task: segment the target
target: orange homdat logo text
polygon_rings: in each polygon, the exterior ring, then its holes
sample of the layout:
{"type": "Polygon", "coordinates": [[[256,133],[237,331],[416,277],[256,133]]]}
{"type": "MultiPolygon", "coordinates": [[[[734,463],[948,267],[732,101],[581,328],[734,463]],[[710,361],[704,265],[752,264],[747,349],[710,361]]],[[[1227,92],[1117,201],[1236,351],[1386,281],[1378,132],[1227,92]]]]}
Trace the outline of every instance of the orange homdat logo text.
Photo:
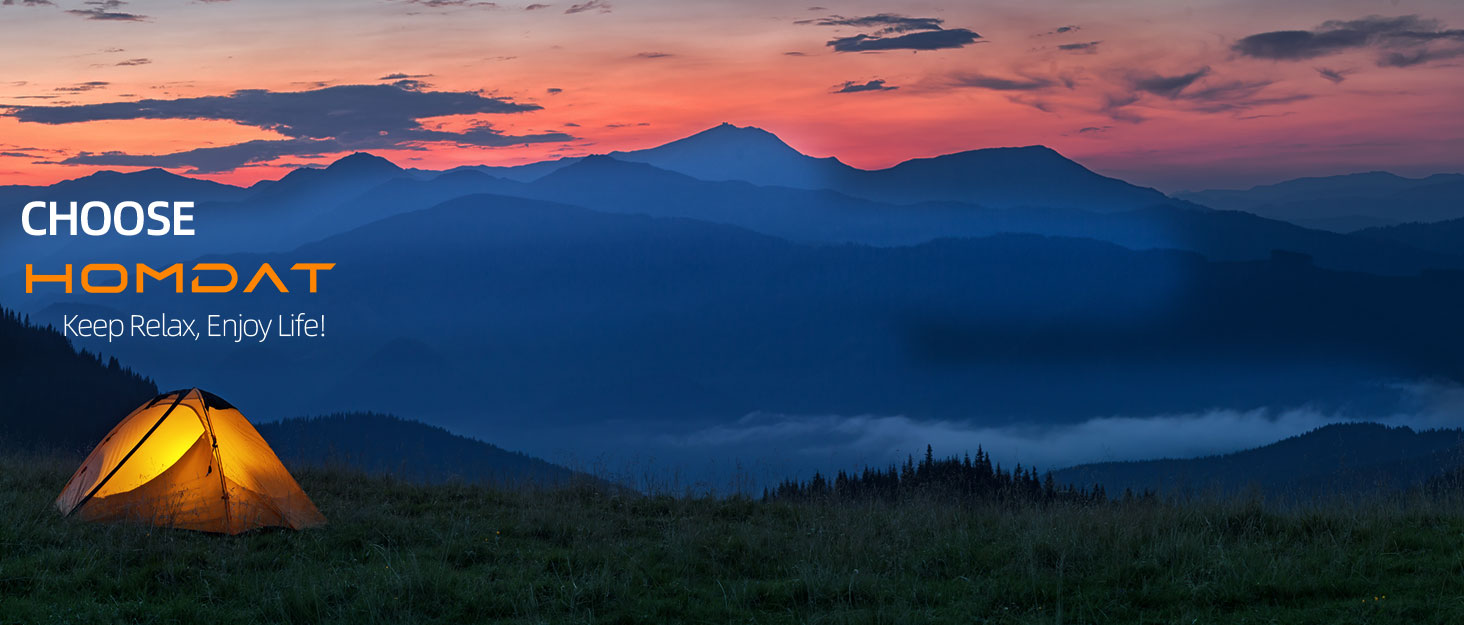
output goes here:
{"type": "MultiPolygon", "coordinates": [[[[109,263],[84,264],[78,273],[72,264],[66,264],[62,274],[37,274],[32,264],[26,264],[25,279],[25,293],[33,293],[36,285],[42,283],[59,283],[64,286],[65,293],[73,293],[73,284],[78,281],[82,290],[89,293],[121,293],[134,284],[136,293],[144,293],[144,284],[150,279],[165,286],[170,279],[173,284],[172,292],[185,293],[185,276],[184,265],[179,263],[158,270],[138,262],[131,272],[123,264],[109,263]]],[[[188,271],[191,275],[188,292],[197,293],[227,293],[235,290],[239,282],[240,274],[233,265],[225,263],[197,263],[188,271]]],[[[263,263],[247,282],[242,292],[251,293],[267,279],[278,292],[290,293],[281,277],[269,263],[263,263]]],[[[318,273],[334,269],[335,263],[297,263],[290,267],[291,272],[304,272],[308,274],[308,292],[317,293],[318,273]]]]}

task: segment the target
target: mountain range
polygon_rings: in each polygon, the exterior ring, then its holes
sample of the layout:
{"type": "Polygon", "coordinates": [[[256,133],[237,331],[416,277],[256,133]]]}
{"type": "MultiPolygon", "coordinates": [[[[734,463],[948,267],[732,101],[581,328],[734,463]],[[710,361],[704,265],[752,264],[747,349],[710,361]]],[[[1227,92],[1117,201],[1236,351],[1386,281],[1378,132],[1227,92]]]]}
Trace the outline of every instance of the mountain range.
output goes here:
{"type": "Polygon", "coordinates": [[[17,208],[27,199],[197,197],[196,237],[31,238],[6,229],[0,299],[50,324],[66,313],[199,316],[219,311],[264,317],[299,311],[330,316],[330,334],[317,340],[250,344],[126,340],[77,344],[115,356],[171,387],[201,385],[248,406],[263,420],[343,411],[393,413],[563,462],[614,453],[654,453],[670,462],[699,461],[712,451],[678,442],[700,431],[723,431],[747,415],[896,415],[926,422],[973,420],[990,425],[1073,423],[1099,415],[1180,414],[1198,407],[1345,406],[1384,413],[1397,400],[1393,380],[1451,379],[1464,369],[1464,340],[1453,330],[1464,309],[1464,258],[1449,245],[1451,222],[1341,234],[1175,197],[1102,176],[1042,147],[979,149],[870,171],[800,154],[768,132],[725,125],[658,148],[503,168],[479,167],[440,172],[405,169],[366,153],[246,188],[197,181],[156,170],[97,174],[45,188],[0,187],[0,199],[17,208]],[[65,295],[57,288],[20,293],[22,263],[177,262],[197,260],[257,263],[336,262],[317,293],[65,295]]]}

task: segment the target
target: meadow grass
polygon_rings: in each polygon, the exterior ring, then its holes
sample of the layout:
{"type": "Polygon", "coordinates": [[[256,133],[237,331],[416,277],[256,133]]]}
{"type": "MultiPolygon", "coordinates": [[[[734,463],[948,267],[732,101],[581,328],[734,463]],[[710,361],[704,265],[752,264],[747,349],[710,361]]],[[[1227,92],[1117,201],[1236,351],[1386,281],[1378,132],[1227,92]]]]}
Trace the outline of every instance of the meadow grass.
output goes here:
{"type": "Polygon", "coordinates": [[[296,477],[331,522],[309,532],[265,531],[231,537],[129,525],[99,525],[63,520],[50,505],[74,466],[53,456],[0,456],[0,623],[1430,623],[1464,622],[1464,515],[1458,505],[1417,498],[1279,508],[1248,500],[1011,506],[920,498],[898,502],[779,502],[577,489],[510,491],[466,485],[419,486],[342,471],[304,471],[296,477]]]}

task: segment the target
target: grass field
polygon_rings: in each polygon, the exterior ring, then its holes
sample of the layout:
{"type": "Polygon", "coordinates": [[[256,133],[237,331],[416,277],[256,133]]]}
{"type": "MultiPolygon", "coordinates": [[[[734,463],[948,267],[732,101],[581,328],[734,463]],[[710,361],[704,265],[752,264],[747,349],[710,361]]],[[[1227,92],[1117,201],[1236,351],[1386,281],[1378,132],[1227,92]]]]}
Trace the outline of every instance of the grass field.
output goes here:
{"type": "Polygon", "coordinates": [[[834,502],[774,503],[689,497],[617,495],[581,490],[507,492],[468,486],[415,486],[343,472],[303,473],[296,476],[331,523],[306,532],[270,531],[232,537],[123,525],[94,525],[62,520],[50,504],[73,468],[69,462],[30,456],[0,457],[0,622],[7,623],[977,623],[1464,623],[1464,513],[1460,506],[1418,501],[1275,511],[1254,502],[1148,503],[1010,508],[936,501],[895,504],[834,502]]]}

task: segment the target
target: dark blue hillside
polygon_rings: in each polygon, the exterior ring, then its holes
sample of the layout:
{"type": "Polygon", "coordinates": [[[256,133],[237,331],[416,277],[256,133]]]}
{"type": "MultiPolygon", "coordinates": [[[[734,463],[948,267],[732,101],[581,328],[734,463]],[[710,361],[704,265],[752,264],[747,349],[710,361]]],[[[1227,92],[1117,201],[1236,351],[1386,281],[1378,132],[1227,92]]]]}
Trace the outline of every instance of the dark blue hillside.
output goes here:
{"type": "Polygon", "coordinates": [[[1360,230],[1352,235],[1359,238],[1408,246],[1441,254],[1464,254],[1464,218],[1431,223],[1411,223],[1360,230]]]}
{"type": "Polygon", "coordinates": [[[124,367],[114,358],[104,359],[94,353],[83,350],[79,352],[56,329],[35,325],[32,321],[9,310],[0,307],[0,382],[0,398],[4,399],[0,412],[0,449],[42,449],[83,453],[99,442],[113,426],[134,409],[157,394],[158,390],[152,380],[124,367]]]}
{"type": "Polygon", "coordinates": [[[548,487],[569,485],[575,483],[602,484],[597,478],[523,454],[509,451],[485,442],[457,435],[438,427],[377,413],[340,413],[325,416],[298,418],[256,424],[257,429],[289,469],[345,467],[375,475],[387,475],[413,483],[468,482],[512,487],[525,486],[548,487]]]}
{"type": "Polygon", "coordinates": [[[1175,197],[1218,209],[1239,210],[1308,227],[1344,232],[1411,222],[1431,222],[1464,218],[1464,174],[1438,174],[1422,178],[1407,178],[1384,172],[1367,172],[1346,175],[1297,179],[1243,190],[1215,190],[1181,193],[1175,197]]]}
{"type": "Polygon", "coordinates": [[[1305,498],[1320,495],[1389,491],[1422,484],[1464,465],[1464,432],[1456,429],[1416,431],[1406,427],[1392,427],[1371,423],[1334,424],[1258,448],[1212,457],[1089,464],[1054,472],[1054,479],[1082,484],[1101,484],[1111,496],[1128,489],[1137,492],[1152,490],[1167,494],[1235,494],[1251,489],[1280,498],[1305,498]]]}

